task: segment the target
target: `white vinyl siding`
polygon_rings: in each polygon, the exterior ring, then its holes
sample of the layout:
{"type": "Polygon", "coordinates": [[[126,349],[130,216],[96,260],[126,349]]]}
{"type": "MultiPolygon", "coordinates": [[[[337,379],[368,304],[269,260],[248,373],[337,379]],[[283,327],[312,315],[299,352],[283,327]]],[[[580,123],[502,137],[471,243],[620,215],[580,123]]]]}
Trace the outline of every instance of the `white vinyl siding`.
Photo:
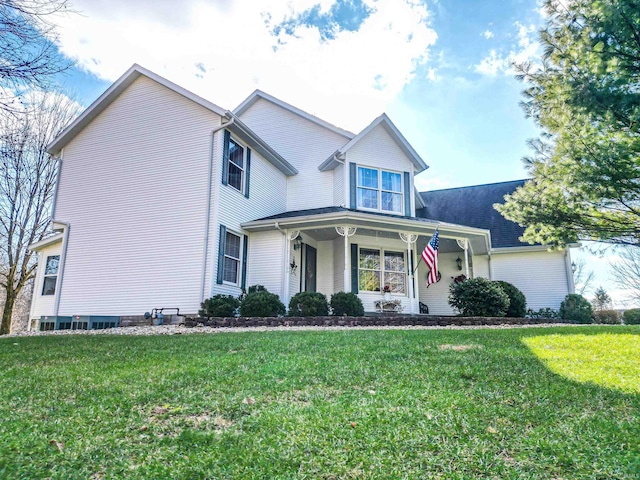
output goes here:
{"type": "Polygon", "coordinates": [[[567,277],[567,272],[564,255],[565,251],[557,251],[553,252],[543,251],[541,252],[526,252],[493,254],[491,258],[492,279],[506,281],[513,284],[523,292],[527,301],[527,307],[536,310],[543,308],[559,309],[561,303],[569,292],[567,277]]]}
{"type": "Polygon", "coordinates": [[[327,299],[330,300],[330,296],[337,291],[334,287],[334,255],[339,255],[340,252],[334,252],[333,245],[334,241],[318,241],[317,246],[317,291],[327,295],[327,299]]]}
{"type": "MultiPolygon", "coordinates": [[[[473,268],[473,278],[481,277],[489,279],[490,278],[489,265],[489,259],[488,255],[480,255],[476,256],[473,256],[472,260],[473,268]]],[[[463,267],[464,270],[464,264],[463,267]]]]}
{"type": "Polygon", "coordinates": [[[264,99],[257,99],[239,118],[298,170],[298,174],[287,178],[287,202],[286,209],[290,211],[326,207],[334,204],[334,171],[320,172],[317,167],[337,150],[348,142],[349,138],[338,134],[264,99]]]}
{"type": "Polygon", "coordinates": [[[208,168],[211,155],[211,131],[221,123],[219,116],[142,75],[135,81],[65,147],[56,208],[56,219],[71,224],[59,315],[136,315],[157,307],[180,307],[182,313],[196,313],[200,305],[208,168]]]}
{"type": "Polygon", "coordinates": [[[269,291],[282,297],[283,293],[283,283],[284,241],[284,237],[279,231],[269,231],[265,232],[256,232],[251,234],[249,238],[249,247],[247,263],[247,286],[259,284],[264,286],[269,291]]]}

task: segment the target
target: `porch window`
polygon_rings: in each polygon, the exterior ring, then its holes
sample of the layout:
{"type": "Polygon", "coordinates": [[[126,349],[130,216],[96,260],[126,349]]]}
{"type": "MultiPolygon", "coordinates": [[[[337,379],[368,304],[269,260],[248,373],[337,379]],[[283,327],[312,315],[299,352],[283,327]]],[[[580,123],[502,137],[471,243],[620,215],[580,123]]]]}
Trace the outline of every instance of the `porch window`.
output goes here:
{"type": "Polygon", "coordinates": [[[406,290],[405,283],[405,262],[404,253],[377,249],[361,248],[359,254],[359,291],[372,291],[379,292],[385,285],[390,287],[391,293],[404,294],[406,290]]]}
{"type": "Polygon", "coordinates": [[[226,237],[224,253],[223,280],[226,283],[238,284],[238,281],[240,269],[239,270],[241,259],[241,238],[240,236],[230,232],[226,232],[226,237]]]}
{"type": "Polygon", "coordinates": [[[402,176],[400,173],[373,168],[359,166],[357,176],[357,204],[358,208],[377,210],[399,213],[402,213],[403,203],[402,176]]]}
{"type": "Polygon", "coordinates": [[[60,258],[59,254],[54,256],[47,256],[45,267],[44,277],[43,284],[42,295],[54,295],[56,287],[58,271],[59,267],[60,258]]]}

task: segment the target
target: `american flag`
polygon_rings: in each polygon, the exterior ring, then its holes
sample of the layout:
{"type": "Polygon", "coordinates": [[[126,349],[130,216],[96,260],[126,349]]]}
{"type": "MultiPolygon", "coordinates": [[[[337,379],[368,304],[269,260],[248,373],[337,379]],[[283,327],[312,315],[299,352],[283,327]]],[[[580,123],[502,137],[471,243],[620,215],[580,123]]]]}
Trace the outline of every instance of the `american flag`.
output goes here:
{"type": "Polygon", "coordinates": [[[437,228],[430,242],[426,246],[422,254],[422,258],[425,264],[430,270],[427,280],[427,289],[431,283],[432,284],[438,282],[438,261],[439,233],[437,228]]]}

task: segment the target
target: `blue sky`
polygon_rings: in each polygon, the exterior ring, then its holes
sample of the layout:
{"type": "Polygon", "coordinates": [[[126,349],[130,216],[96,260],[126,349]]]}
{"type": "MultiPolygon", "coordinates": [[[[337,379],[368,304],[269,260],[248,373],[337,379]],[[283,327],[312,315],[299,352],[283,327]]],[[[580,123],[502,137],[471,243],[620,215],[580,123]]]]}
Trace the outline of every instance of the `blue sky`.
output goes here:
{"type": "MultiPolygon", "coordinates": [[[[537,129],[518,106],[523,85],[514,78],[511,62],[535,61],[540,56],[536,33],[545,21],[538,0],[311,0],[256,2],[252,0],[184,0],[178,4],[172,0],[75,0],[72,5],[79,13],[60,16],[60,51],[76,62],[76,67],[60,81],[86,107],[133,63],[140,64],[227,109],[232,109],[257,87],[337,125],[357,133],[384,110],[431,168],[416,178],[422,190],[470,185],[526,178],[521,158],[529,153],[525,140],[537,136],[537,129]]],[[[598,271],[606,270],[605,260],[586,256],[598,271]]],[[[607,285],[606,272],[599,274],[598,282],[607,285]]],[[[621,295],[607,288],[617,298],[621,295]]]]}

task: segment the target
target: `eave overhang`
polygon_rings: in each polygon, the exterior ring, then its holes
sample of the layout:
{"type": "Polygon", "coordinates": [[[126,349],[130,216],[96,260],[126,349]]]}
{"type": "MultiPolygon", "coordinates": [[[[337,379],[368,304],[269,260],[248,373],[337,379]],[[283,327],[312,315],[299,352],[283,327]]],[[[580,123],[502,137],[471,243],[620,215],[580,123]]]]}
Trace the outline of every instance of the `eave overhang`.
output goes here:
{"type": "Polygon", "coordinates": [[[422,219],[378,215],[364,212],[347,210],[335,212],[294,216],[283,218],[269,218],[246,222],[241,225],[244,230],[251,232],[267,231],[277,229],[290,229],[301,230],[345,225],[386,231],[407,232],[425,236],[431,236],[437,227],[440,237],[455,239],[468,239],[474,254],[487,254],[491,249],[491,239],[489,230],[422,219]]]}

